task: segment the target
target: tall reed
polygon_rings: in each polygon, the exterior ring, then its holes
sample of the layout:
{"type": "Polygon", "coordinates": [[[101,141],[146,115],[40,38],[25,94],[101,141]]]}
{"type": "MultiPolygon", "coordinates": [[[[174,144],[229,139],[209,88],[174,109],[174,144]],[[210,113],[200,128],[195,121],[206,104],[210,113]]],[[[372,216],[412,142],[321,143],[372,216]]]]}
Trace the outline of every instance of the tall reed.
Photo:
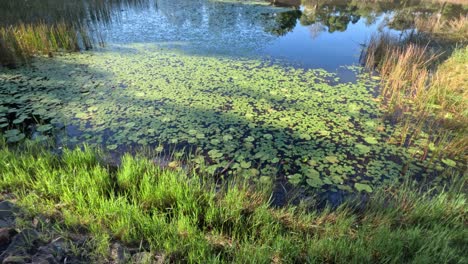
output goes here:
{"type": "MultiPolygon", "coordinates": [[[[401,41],[387,34],[372,37],[367,49],[363,63],[369,68],[377,70],[382,78],[380,92],[389,118],[398,125],[399,129],[394,138],[398,144],[410,147],[424,136],[428,147],[437,155],[455,157],[467,161],[468,149],[468,96],[467,85],[468,81],[466,76],[468,61],[468,47],[457,48],[446,61],[442,62],[442,53],[438,52],[426,45],[421,45],[407,40],[401,41]]],[[[426,153],[418,157],[422,159],[428,158],[426,153]]]]}
{"type": "Polygon", "coordinates": [[[25,61],[34,55],[47,55],[52,56],[53,52],[64,51],[76,51],[83,47],[88,48],[92,46],[92,39],[86,26],[82,25],[70,25],[62,21],[55,24],[48,24],[44,22],[33,24],[20,23],[16,25],[5,26],[0,28],[0,53],[4,54],[0,59],[0,63],[5,64],[13,64],[19,61],[25,61]]]}

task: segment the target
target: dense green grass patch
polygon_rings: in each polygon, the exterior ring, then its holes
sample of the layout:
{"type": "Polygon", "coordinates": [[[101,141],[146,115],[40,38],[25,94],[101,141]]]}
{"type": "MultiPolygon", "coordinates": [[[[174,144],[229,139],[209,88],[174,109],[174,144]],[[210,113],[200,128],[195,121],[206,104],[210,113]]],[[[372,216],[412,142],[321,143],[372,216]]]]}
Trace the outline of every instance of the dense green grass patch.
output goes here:
{"type": "Polygon", "coordinates": [[[179,169],[159,168],[150,160],[141,156],[125,155],[119,168],[113,168],[102,163],[102,155],[88,148],[81,150],[64,150],[62,155],[58,156],[42,148],[29,144],[20,150],[9,148],[2,141],[0,148],[0,188],[3,194],[13,194],[18,204],[30,215],[42,215],[52,219],[58,229],[68,232],[78,231],[89,234],[93,238],[90,254],[95,260],[104,260],[107,256],[110,242],[116,239],[166,257],[165,261],[208,263],[232,262],[237,263],[377,263],[463,263],[468,260],[463,246],[467,244],[466,217],[466,198],[462,189],[464,182],[458,183],[442,192],[422,192],[410,184],[379,189],[362,202],[349,202],[334,210],[315,210],[306,204],[276,208],[269,207],[271,184],[258,185],[254,188],[244,181],[231,181],[227,183],[215,183],[212,178],[179,169]]]}

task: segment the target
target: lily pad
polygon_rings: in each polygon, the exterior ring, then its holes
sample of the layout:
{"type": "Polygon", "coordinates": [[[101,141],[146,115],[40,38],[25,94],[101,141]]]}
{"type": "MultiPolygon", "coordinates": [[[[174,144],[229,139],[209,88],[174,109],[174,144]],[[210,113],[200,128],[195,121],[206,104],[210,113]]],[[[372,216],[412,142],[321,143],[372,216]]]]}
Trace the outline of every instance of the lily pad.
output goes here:
{"type": "Polygon", "coordinates": [[[370,137],[365,137],[364,139],[367,143],[372,144],[378,144],[378,142],[376,138],[374,137],[372,137],[368,136],[370,137]]]}
{"type": "Polygon", "coordinates": [[[301,174],[296,174],[288,176],[288,179],[290,183],[294,185],[298,185],[302,181],[303,177],[301,174]]]}
{"type": "Polygon", "coordinates": [[[108,144],[107,149],[112,150],[114,150],[118,148],[118,145],[114,144],[113,145],[109,145],[108,144]]]}
{"type": "Polygon", "coordinates": [[[371,150],[371,148],[370,147],[363,144],[356,144],[356,146],[355,146],[359,153],[362,154],[366,154],[370,152],[371,150]]]}
{"type": "Polygon", "coordinates": [[[19,133],[19,134],[7,136],[9,135],[5,136],[7,137],[7,142],[10,143],[15,143],[20,141],[24,139],[25,137],[26,136],[22,133],[19,133]]]}
{"type": "Polygon", "coordinates": [[[359,183],[355,183],[355,185],[354,185],[357,191],[361,192],[364,191],[370,193],[373,191],[371,186],[367,185],[368,184],[359,183]]]}
{"type": "Polygon", "coordinates": [[[335,156],[329,156],[325,157],[326,160],[331,163],[338,163],[339,161],[337,157],[335,156]]]}
{"type": "Polygon", "coordinates": [[[45,132],[49,131],[53,129],[53,126],[49,124],[45,125],[41,125],[36,128],[37,131],[42,133],[45,132]]]}
{"type": "Polygon", "coordinates": [[[224,154],[219,151],[214,149],[214,150],[209,151],[208,154],[212,159],[217,159],[222,157],[223,155],[224,154]]]}
{"type": "Polygon", "coordinates": [[[251,166],[251,162],[242,161],[241,163],[240,161],[240,164],[241,168],[246,169],[250,168],[251,166]]]}
{"type": "Polygon", "coordinates": [[[319,178],[310,178],[306,179],[307,184],[312,187],[315,188],[321,188],[323,185],[323,183],[321,179],[319,178]]]}
{"type": "Polygon", "coordinates": [[[453,160],[446,158],[447,159],[442,159],[441,161],[448,166],[452,167],[456,167],[457,163],[453,160]]]}
{"type": "Polygon", "coordinates": [[[10,129],[12,130],[8,130],[4,132],[4,133],[6,137],[13,136],[20,134],[21,134],[21,131],[17,129],[10,129]]]}

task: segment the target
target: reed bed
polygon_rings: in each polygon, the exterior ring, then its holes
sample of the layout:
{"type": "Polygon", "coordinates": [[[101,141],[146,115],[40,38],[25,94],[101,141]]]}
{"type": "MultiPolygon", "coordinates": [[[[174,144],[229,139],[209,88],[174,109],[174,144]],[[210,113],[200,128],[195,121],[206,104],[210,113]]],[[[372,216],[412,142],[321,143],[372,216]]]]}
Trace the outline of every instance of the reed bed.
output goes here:
{"type": "Polygon", "coordinates": [[[44,22],[34,24],[29,24],[21,23],[17,25],[6,26],[0,28],[0,53],[4,55],[0,57],[0,63],[10,65],[20,62],[24,62],[31,57],[35,55],[44,55],[53,56],[53,52],[70,51],[76,51],[82,48],[91,48],[93,44],[92,38],[89,34],[89,30],[85,26],[81,25],[75,26],[62,22],[50,25],[44,22]]]}
{"type": "Polygon", "coordinates": [[[432,38],[435,38],[439,41],[450,41],[467,42],[468,38],[468,15],[460,15],[459,17],[452,19],[442,19],[441,14],[434,14],[428,17],[417,16],[414,21],[416,28],[420,31],[431,35],[432,38]]]}
{"type": "Polygon", "coordinates": [[[0,5],[0,65],[13,65],[24,62],[35,55],[47,55],[52,56],[54,52],[69,51],[76,51],[80,49],[89,49],[97,44],[103,45],[102,35],[94,30],[120,19],[120,10],[130,7],[143,9],[149,7],[151,3],[156,3],[149,0],[115,0],[111,1],[101,0],[84,1],[78,0],[72,0],[66,1],[58,0],[27,1],[23,0],[1,0],[0,5]]]}
{"type": "MultiPolygon", "coordinates": [[[[369,68],[377,70],[382,78],[380,91],[389,119],[398,124],[400,128],[395,134],[393,139],[396,143],[410,147],[414,144],[421,144],[422,137],[425,145],[440,157],[452,157],[461,159],[466,162],[468,151],[468,97],[466,73],[468,69],[468,48],[462,45],[455,48],[451,55],[444,61],[447,55],[428,45],[422,45],[413,39],[401,41],[387,34],[372,37],[367,49],[364,64],[369,68]]],[[[418,156],[422,159],[428,158],[425,154],[418,156]]]]}

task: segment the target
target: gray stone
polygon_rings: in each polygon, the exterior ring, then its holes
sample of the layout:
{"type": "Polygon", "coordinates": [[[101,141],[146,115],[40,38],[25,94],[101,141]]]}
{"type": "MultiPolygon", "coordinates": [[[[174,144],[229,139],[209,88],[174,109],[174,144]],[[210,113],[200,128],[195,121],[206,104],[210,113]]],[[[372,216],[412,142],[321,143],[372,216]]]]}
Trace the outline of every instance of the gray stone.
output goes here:
{"type": "Polygon", "coordinates": [[[12,228],[0,228],[0,248],[1,248],[9,244],[14,236],[17,234],[16,230],[12,228]]]}
{"type": "Polygon", "coordinates": [[[66,255],[68,246],[68,242],[64,238],[60,237],[53,240],[48,244],[44,246],[39,247],[36,253],[32,258],[34,263],[49,263],[51,264],[56,263],[60,263],[62,259],[64,259],[66,255]]]}
{"type": "Polygon", "coordinates": [[[34,247],[35,242],[39,239],[39,235],[36,230],[30,229],[25,229],[14,237],[7,249],[0,255],[0,261],[2,260],[4,261],[8,259],[12,256],[28,256],[27,252],[34,247]]]}
{"type": "Polygon", "coordinates": [[[11,219],[15,217],[14,214],[14,205],[10,202],[6,201],[2,201],[1,203],[0,201],[0,219],[5,220],[11,219]]]}
{"type": "Polygon", "coordinates": [[[13,222],[10,218],[10,220],[6,220],[0,219],[0,228],[6,228],[13,227],[14,225],[14,220],[13,222]]]}

